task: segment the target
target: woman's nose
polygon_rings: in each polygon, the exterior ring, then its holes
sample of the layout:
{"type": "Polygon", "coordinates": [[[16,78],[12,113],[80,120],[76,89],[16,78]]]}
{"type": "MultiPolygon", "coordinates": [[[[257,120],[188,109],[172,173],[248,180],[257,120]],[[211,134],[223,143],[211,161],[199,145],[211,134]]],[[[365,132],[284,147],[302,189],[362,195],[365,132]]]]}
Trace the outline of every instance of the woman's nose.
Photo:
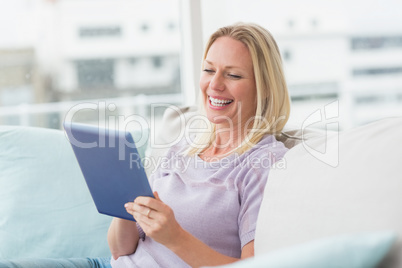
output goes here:
{"type": "Polygon", "coordinates": [[[224,90],[224,80],[221,74],[217,73],[215,73],[211,80],[209,85],[211,89],[216,90],[224,90]]]}

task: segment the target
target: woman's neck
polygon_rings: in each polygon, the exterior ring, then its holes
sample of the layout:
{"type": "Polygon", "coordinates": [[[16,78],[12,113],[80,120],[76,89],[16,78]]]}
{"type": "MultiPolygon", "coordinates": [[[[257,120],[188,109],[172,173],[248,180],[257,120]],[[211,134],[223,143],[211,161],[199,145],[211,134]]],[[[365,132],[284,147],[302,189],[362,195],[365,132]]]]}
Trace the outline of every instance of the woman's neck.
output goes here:
{"type": "Polygon", "coordinates": [[[209,147],[208,147],[199,155],[203,160],[208,162],[221,159],[227,156],[237,149],[241,144],[244,138],[245,138],[245,134],[241,136],[242,131],[230,131],[229,129],[217,128],[215,131],[215,139],[209,147]]]}

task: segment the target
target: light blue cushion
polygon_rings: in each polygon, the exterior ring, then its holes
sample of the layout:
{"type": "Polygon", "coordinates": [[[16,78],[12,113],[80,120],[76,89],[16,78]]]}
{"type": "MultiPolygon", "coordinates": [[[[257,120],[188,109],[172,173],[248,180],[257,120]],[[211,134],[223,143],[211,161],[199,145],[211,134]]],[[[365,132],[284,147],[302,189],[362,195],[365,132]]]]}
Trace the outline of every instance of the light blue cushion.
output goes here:
{"type": "Polygon", "coordinates": [[[220,266],[222,268],[279,268],[323,268],[366,268],[375,267],[382,260],[389,250],[396,239],[396,234],[392,232],[379,232],[373,233],[361,234],[338,236],[319,240],[279,250],[250,259],[243,260],[230,265],[220,266]]]}
{"type": "MultiPolygon", "coordinates": [[[[111,217],[99,214],[94,205],[70,145],[62,131],[39,128],[0,126],[0,259],[23,258],[42,258],[97,257],[110,256],[106,236],[111,217]]],[[[142,156],[145,149],[140,149],[142,156]]]]}

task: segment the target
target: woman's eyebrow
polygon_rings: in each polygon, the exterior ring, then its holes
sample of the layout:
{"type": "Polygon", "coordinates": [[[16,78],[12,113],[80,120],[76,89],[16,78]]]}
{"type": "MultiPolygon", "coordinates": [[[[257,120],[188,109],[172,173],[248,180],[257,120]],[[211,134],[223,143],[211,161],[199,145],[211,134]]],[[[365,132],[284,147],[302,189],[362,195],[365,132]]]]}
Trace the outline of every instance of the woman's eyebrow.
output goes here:
{"type": "MultiPolygon", "coordinates": [[[[225,66],[225,69],[243,69],[239,66],[225,66]]],[[[210,61],[205,59],[204,61],[209,64],[212,65],[214,65],[214,63],[210,61]]]]}

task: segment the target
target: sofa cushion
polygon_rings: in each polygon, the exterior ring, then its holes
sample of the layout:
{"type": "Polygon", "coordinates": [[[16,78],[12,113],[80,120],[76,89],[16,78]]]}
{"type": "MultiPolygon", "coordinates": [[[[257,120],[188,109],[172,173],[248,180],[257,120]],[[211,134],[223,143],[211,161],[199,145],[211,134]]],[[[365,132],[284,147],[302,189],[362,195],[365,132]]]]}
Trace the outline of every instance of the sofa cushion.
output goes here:
{"type": "Polygon", "coordinates": [[[310,140],[308,147],[304,143],[297,145],[287,152],[282,163],[278,163],[271,171],[266,187],[257,225],[255,244],[255,251],[257,256],[270,251],[288,247],[324,237],[333,236],[350,233],[386,230],[394,230],[398,236],[397,242],[383,263],[384,267],[402,267],[402,261],[402,179],[400,165],[402,157],[402,118],[389,118],[334,135],[330,135],[325,138],[317,138],[310,140]]]}
{"type": "Polygon", "coordinates": [[[353,234],[330,237],[287,248],[281,249],[228,265],[218,266],[221,268],[293,268],[295,267],[300,268],[351,268],[363,268],[376,267],[389,250],[395,240],[396,236],[393,232],[377,232],[371,233],[353,234]]]}
{"type": "Polygon", "coordinates": [[[56,258],[63,257],[110,256],[106,236],[107,231],[111,218],[98,213],[94,205],[70,145],[62,131],[39,128],[0,126],[0,258],[25,258],[42,257],[56,258]]]}

